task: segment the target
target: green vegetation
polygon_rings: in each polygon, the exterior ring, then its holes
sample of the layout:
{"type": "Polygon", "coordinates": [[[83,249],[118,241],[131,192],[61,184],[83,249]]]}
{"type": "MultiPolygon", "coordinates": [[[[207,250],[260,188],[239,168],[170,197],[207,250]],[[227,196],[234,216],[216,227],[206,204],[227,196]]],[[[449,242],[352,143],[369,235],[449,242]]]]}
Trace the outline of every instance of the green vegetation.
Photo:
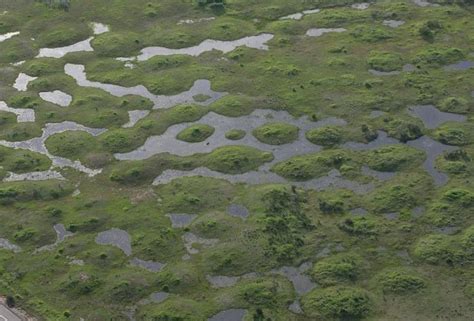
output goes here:
{"type": "Polygon", "coordinates": [[[323,286],[329,286],[336,285],[341,282],[353,281],[356,279],[361,259],[352,255],[342,254],[336,256],[332,256],[316,263],[311,272],[311,276],[315,282],[323,286]]]}
{"type": "Polygon", "coordinates": [[[327,126],[325,127],[312,129],[306,133],[306,138],[311,142],[317,145],[328,146],[333,146],[339,144],[342,140],[343,135],[342,131],[339,127],[333,126],[327,126]]]}
{"type": "Polygon", "coordinates": [[[330,320],[359,319],[367,316],[371,309],[371,301],[367,292],[361,289],[349,287],[329,287],[331,288],[319,289],[315,289],[304,297],[302,302],[303,308],[312,317],[319,319],[330,320]]]}
{"type": "Polygon", "coordinates": [[[246,133],[244,130],[234,129],[233,129],[226,132],[225,136],[227,139],[234,140],[239,140],[245,137],[246,133]]]}
{"type": "Polygon", "coordinates": [[[212,127],[208,125],[200,124],[196,124],[198,125],[193,125],[183,130],[177,135],[177,139],[187,142],[192,143],[201,142],[205,140],[211,136],[214,132],[216,130],[212,127]]]}
{"type": "Polygon", "coordinates": [[[368,65],[373,69],[381,71],[389,71],[400,70],[403,65],[403,61],[400,55],[395,53],[372,51],[370,55],[367,60],[368,65]]]}
{"type": "Polygon", "coordinates": [[[260,141],[264,143],[274,145],[278,145],[290,143],[294,141],[298,138],[299,129],[295,126],[285,123],[275,122],[273,123],[269,123],[257,128],[253,131],[253,135],[260,141]]]}
{"type": "Polygon", "coordinates": [[[108,1],[39,0],[35,1],[0,1],[0,35],[21,32],[0,42],[0,100],[17,114],[0,104],[0,295],[39,320],[122,320],[203,321],[231,308],[246,310],[245,321],[412,320],[472,320],[474,222],[473,75],[471,67],[474,35],[473,1],[432,0],[438,6],[418,6],[412,0],[372,1],[364,11],[350,6],[361,0],[177,1],[124,0],[108,1]],[[441,111],[465,115],[465,121],[447,122],[429,129],[407,109],[417,105],[434,105],[441,111]],[[250,46],[207,51],[195,56],[184,52],[210,38],[202,47],[264,34],[274,35],[264,44],[250,37],[250,46]],[[96,244],[98,233],[118,228],[130,236],[131,256],[115,246],[96,244]],[[91,39],[92,51],[71,52],[59,58],[37,58],[40,49],[74,45],[91,39]],[[80,131],[62,130],[49,136],[43,149],[41,137],[45,128],[60,128],[65,121],[105,131],[96,136],[80,131]],[[104,89],[82,86],[65,73],[65,64],[83,65],[88,82],[109,84],[104,89]],[[425,135],[435,141],[452,147],[433,158],[433,150],[411,147],[414,140],[425,135]],[[58,90],[72,96],[71,104],[65,108],[42,99],[40,93],[58,90]],[[181,50],[179,55],[159,55],[146,59],[133,59],[149,46],[181,50]],[[35,77],[23,91],[13,88],[20,73],[35,77]],[[305,36],[309,28],[344,28],[315,37],[305,36]],[[208,80],[212,91],[224,94],[214,102],[203,81],[189,91],[197,80],[208,80]],[[65,179],[43,179],[41,171],[58,171],[65,179]],[[163,268],[155,272],[136,265],[138,259],[163,268]],[[174,214],[189,214],[193,219],[179,227],[174,214]],[[61,223],[71,235],[56,243],[61,223]],[[203,124],[216,113],[223,124],[203,124]],[[302,19],[279,19],[306,10],[302,19]],[[400,144],[383,145],[384,136],[398,140],[400,144]],[[25,109],[35,113],[35,122],[20,113],[25,109]],[[179,101],[186,102],[163,108],[161,101],[179,101]],[[94,22],[108,26],[94,35],[94,22]],[[122,161],[123,154],[141,156],[136,160],[122,161]],[[136,95],[123,95],[120,85],[136,95]],[[175,138],[179,140],[179,154],[174,152],[175,138]],[[42,154],[26,149],[31,143],[42,154]],[[295,313],[296,303],[301,303],[302,313],[295,313]],[[386,20],[401,21],[396,28],[386,20]],[[145,116],[129,126],[142,112],[145,116]],[[37,180],[11,181],[25,177],[37,180]],[[225,134],[216,128],[229,128],[225,134]]]}

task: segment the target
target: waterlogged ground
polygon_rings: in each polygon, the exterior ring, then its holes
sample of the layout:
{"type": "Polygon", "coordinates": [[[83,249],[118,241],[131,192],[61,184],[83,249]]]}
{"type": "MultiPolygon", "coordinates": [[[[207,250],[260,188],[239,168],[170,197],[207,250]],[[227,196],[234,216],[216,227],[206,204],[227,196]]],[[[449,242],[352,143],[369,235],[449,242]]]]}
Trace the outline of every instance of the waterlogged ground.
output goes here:
{"type": "Polygon", "coordinates": [[[11,295],[18,305],[40,320],[188,320],[192,321],[323,320],[473,320],[474,310],[474,186],[473,182],[474,132],[474,8],[469,1],[330,1],[226,1],[224,5],[193,1],[87,0],[63,10],[57,1],[0,1],[0,234],[0,295],[11,295]]]}

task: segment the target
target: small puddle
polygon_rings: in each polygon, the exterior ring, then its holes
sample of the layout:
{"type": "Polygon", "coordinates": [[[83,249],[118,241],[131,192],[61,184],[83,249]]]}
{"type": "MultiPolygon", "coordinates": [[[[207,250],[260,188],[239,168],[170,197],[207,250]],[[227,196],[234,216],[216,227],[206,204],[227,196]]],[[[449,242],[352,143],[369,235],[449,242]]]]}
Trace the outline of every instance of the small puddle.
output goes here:
{"type": "Polygon", "coordinates": [[[51,251],[55,248],[61,243],[68,237],[70,237],[74,234],[71,232],[66,230],[65,226],[62,224],[57,224],[53,226],[53,228],[56,233],[56,239],[55,243],[38,248],[35,252],[50,251],[51,251]]]}
{"type": "Polygon", "coordinates": [[[142,260],[137,258],[133,258],[135,259],[130,260],[130,264],[133,266],[139,267],[147,270],[151,272],[159,272],[167,265],[162,263],[158,262],[142,260]]]}
{"type": "Polygon", "coordinates": [[[62,47],[54,48],[41,48],[38,55],[37,54],[36,58],[48,57],[46,58],[63,58],[66,54],[76,52],[90,52],[94,51],[91,45],[91,41],[93,37],[87,39],[71,45],[62,47]]]}
{"type": "Polygon", "coordinates": [[[12,108],[8,106],[5,102],[1,101],[0,102],[0,111],[3,111],[13,113],[16,115],[18,123],[23,122],[34,122],[35,120],[35,112],[33,109],[25,108],[12,108]]]}
{"type": "Polygon", "coordinates": [[[359,10],[365,10],[369,8],[370,7],[370,3],[365,2],[363,3],[356,3],[351,5],[351,8],[359,10]]]}
{"type": "Polygon", "coordinates": [[[112,229],[102,232],[98,234],[95,240],[97,244],[104,245],[111,245],[116,247],[120,249],[128,256],[132,255],[131,240],[129,235],[126,231],[116,228],[112,228],[112,229]]]}
{"type": "Polygon", "coordinates": [[[189,24],[193,24],[202,22],[206,22],[210,21],[215,20],[215,17],[208,17],[206,18],[201,18],[193,20],[194,19],[187,19],[179,20],[177,24],[178,25],[189,24]]]}
{"type": "Polygon", "coordinates": [[[308,15],[318,13],[320,12],[320,9],[311,9],[309,10],[305,10],[301,12],[296,13],[285,16],[279,18],[279,20],[300,20],[306,15],[308,15]]]}
{"type": "Polygon", "coordinates": [[[197,216],[196,214],[167,214],[166,216],[171,219],[172,227],[175,228],[183,228],[189,226],[192,222],[197,216]]]}
{"type": "Polygon", "coordinates": [[[148,110],[135,110],[131,111],[128,111],[129,118],[129,122],[128,122],[121,127],[125,128],[130,128],[136,125],[137,122],[142,119],[149,115],[150,111],[148,110]]]}
{"type": "Polygon", "coordinates": [[[366,209],[362,208],[356,208],[351,210],[350,209],[350,214],[356,216],[365,216],[369,213],[368,212],[366,209]]]}
{"type": "Polygon", "coordinates": [[[63,92],[59,90],[54,90],[56,91],[48,92],[40,92],[39,95],[43,100],[56,104],[63,107],[66,107],[70,105],[72,101],[72,96],[63,92]]]}
{"type": "Polygon", "coordinates": [[[383,215],[385,219],[393,221],[393,220],[397,220],[399,218],[400,214],[397,212],[390,212],[392,213],[387,213],[383,214],[383,215]]]}
{"type": "Polygon", "coordinates": [[[232,204],[227,207],[227,213],[231,216],[235,217],[239,217],[243,219],[246,219],[249,215],[250,214],[248,210],[245,206],[238,204],[232,204]]]}
{"type": "Polygon", "coordinates": [[[407,145],[423,150],[426,153],[427,157],[423,165],[424,169],[431,175],[434,180],[436,186],[444,185],[448,182],[449,178],[447,174],[439,172],[435,166],[436,158],[445,152],[450,152],[458,149],[457,147],[445,145],[439,142],[438,142],[427,136],[423,136],[415,140],[407,142],[407,145]]]}
{"type": "Polygon", "coordinates": [[[109,26],[106,25],[101,23],[93,22],[91,24],[93,31],[94,34],[97,35],[105,33],[109,31],[109,26]]]}
{"type": "Polygon", "coordinates": [[[20,73],[16,79],[13,85],[13,88],[17,89],[19,91],[27,91],[27,87],[29,83],[30,82],[38,78],[36,77],[32,77],[26,74],[22,73],[20,73]]]}
{"type": "Polygon", "coordinates": [[[434,129],[443,123],[451,121],[456,122],[465,122],[467,118],[463,115],[456,114],[439,111],[435,106],[431,105],[420,105],[416,106],[412,106],[407,109],[410,115],[420,118],[426,127],[430,129],[434,129]]]}
{"type": "Polygon", "coordinates": [[[346,29],[342,28],[310,28],[306,33],[307,36],[313,37],[317,37],[321,36],[326,33],[336,32],[337,33],[348,31],[346,29]]]}
{"type": "Polygon", "coordinates": [[[421,206],[413,208],[411,212],[411,216],[414,218],[418,218],[424,215],[426,210],[424,206],[421,206]]]}
{"type": "Polygon", "coordinates": [[[192,103],[202,105],[209,105],[217,100],[227,94],[227,93],[216,92],[212,90],[210,81],[204,79],[196,80],[192,87],[189,90],[176,95],[169,96],[163,95],[155,95],[148,91],[146,87],[142,85],[131,87],[123,87],[118,85],[108,84],[98,82],[90,81],[87,79],[84,66],[75,64],[66,64],[64,68],[66,74],[74,78],[79,86],[97,88],[104,90],[114,96],[121,97],[128,95],[137,95],[149,99],[154,102],[154,109],[165,108],[169,108],[179,104],[192,103]],[[197,101],[193,98],[196,96],[208,96],[209,98],[204,101],[197,101]]]}
{"type": "Polygon", "coordinates": [[[474,68],[474,62],[470,61],[460,61],[460,62],[453,64],[448,65],[443,68],[447,71],[460,71],[467,70],[473,68],[474,68]]]}
{"type": "Polygon", "coordinates": [[[372,75],[379,76],[393,76],[398,75],[402,72],[398,71],[379,71],[374,69],[370,69],[368,70],[372,75]]]}
{"type": "Polygon", "coordinates": [[[281,268],[277,270],[272,270],[272,273],[282,275],[289,279],[293,285],[296,292],[299,296],[303,295],[311,291],[316,285],[311,281],[310,277],[304,274],[307,271],[312,267],[312,263],[303,263],[300,267],[296,267],[286,266],[281,268]]]}
{"type": "Polygon", "coordinates": [[[232,51],[241,46],[247,46],[245,47],[261,50],[268,50],[269,48],[266,43],[275,37],[271,34],[263,33],[256,36],[250,36],[232,41],[224,41],[208,39],[195,46],[186,48],[174,49],[163,47],[148,47],[141,50],[141,54],[136,57],[122,57],[117,59],[121,61],[127,61],[132,60],[145,61],[155,56],[182,55],[198,56],[203,53],[215,50],[220,51],[224,54],[232,51]]]}
{"type": "Polygon", "coordinates": [[[220,312],[208,319],[208,321],[243,321],[247,313],[247,310],[241,309],[231,309],[220,312]]]}
{"type": "Polygon", "coordinates": [[[440,4],[435,4],[425,0],[412,0],[413,3],[418,6],[423,7],[438,7],[439,5],[440,4]]]}
{"type": "Polygon", "coordinates": [[[12,244],[9,240],[2,238],[0,238],[0,249],[3,249],[17,253],[21,252],[21,247],[17,246],[18,245],[12,244]]]}
{"type": "Polygon", "coordinates": [[[401,20],[385,20],[381,23],[384,25],[393,28],[397,28],[405,24],[405,21],[401,20]]]}
{"type": "Polygon", "coordinates": [[[7,40],[11,38],[20,34],[20,32],[18,31],[16,32],[11,32],[4,34],[0,35],[0,42],[6,41],[7,40]]]}
{"type": "Polygon", "coordinates": [[[217,288],[223,288],[230,287],[234,285],[240,280],[239,276],[232,277],[228,276],[214,276],[206,275],[206,280],[210,283],[212,287],[217,288]]]}
{"type": "Polygon", "coordinates": [[[2,180],[5,182],[28,181],[32,181],[57,180],[65,180],[61,173],[58,172],[53,170],[48,170],[46,171],[42,171],[23,173],[19,174],[11,172],[8,172],[8,176],[7,176],[2,180]]]}
{"type": "Polygon", "coordinates": [[[45,141],[51,136],[55,134],[67,131],[84,131],[94,136],[96,136],[106,131],[106,129],[89,128],[74,122],[67,121],[60,123],[47,123],[43,129],[42,136],[30,139],[25,141],[13,142],[2,140],[0,141],[0,145],[17,149],[25,149],[45,155],[51,159],[53,166],[61,167],[70,167],[87,174],[90,176],[94,176],[102,172],[99,170],[95,170],[87,168],[78,161],[73,161],[66,158],[55,156],[50,154],[45,145],[45,141]]]}
{"type": "Polygon", "coordinates": [[[295,300],[290,306],[289,304],[288,310],[296,314],[302,314],[303,312],[303,311],[300,304],[299,300],[295,300]]]}

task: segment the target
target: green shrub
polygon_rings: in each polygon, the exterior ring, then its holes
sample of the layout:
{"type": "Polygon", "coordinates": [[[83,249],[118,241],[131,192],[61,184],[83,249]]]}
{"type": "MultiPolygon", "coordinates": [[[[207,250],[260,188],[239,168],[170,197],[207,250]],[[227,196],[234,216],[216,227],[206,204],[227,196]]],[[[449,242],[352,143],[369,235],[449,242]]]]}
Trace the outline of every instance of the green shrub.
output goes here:
{"type": "Polygon", "coordinates": [[[226,131],[225,137],[230,140],[239,140],[246,136],[246,132],[243,130],[236,129],[232,129],[227,132],[226,131]]]}
{"type": "Polygon", "coordinates": [[[330,287],[332,288],[315,289],[303,297],[302,302],[302,306],[304,310],[309,316],[326,320],[355,320],[363,318],[367,316],[371,310],[371,299],[366,291],[358,288],[348,287],[330,287]]]}
{"type": "Polygon", "coordinates": [[[208,125],[202,124],[197,124],[189,127],[183,130],[179,133],[178,134],[176,138],[183,141],[191,143],[201,142],[205,140],[211,136],[214,132],[216,130],[212,127],[208,125]]]}
{"type": "Polygon", "coordinates": [[[401,57],[398,53],[385,52],[375,51],[371,51],[367,60],[368,65],[373,69],[387,72],[401,69],[403,65],[403,61],[401,57]]]}
{"type": "Polygon", "coordinates": [[[360,258],[353,255],[348,254],[340,254],[323,259],[315,264],[310,273],[313,280],[323,286],[330,286],[335,285],[341,282],[350,281],[354,281],[357,276],[360,263],[360,258]]]}
{"type": "Polygon", "coordinates": [[[253,131],[253,135],[260,141],[267,144],[275,145],[279,145],[294,142],[298,137],[299,129],[295,126],[285,123],[277,122],[266,124],[257,128],[253,131]]]}
{"type": "Polygon", "coordinates": [[[367,165],[374,170],[390,172],[400,171],[408,167],[413,167],[419,165],[424,158],[424,153],[417,149],[404,145],[389,145],[368,152],[366,158],[367,165]]]}
{"type": "Polygon", "coordinates": [[[333,146],[339,144],[342,140],[342,131],[340,127],[334,126],[325,126],[327,127],[316,128],[309,130],[306,134],[306,138],[311,142],[317,145],[328,146],[333,146]]]}
{"type": "Polygon", "coordinates": [[[387,271],[380,273],[377,277],[377,281],[385,292],[401,294],[410,293],[415,293],[419,291],[425,287],[425,281],[421,278],[410,273],[403,271],[387,271]]]}

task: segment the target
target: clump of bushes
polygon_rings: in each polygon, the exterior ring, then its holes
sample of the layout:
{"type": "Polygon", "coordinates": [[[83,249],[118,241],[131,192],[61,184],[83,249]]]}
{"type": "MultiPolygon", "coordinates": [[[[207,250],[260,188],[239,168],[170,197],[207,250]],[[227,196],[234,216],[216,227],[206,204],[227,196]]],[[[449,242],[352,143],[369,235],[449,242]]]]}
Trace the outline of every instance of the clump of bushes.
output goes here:
{"type": "Polygon", "coordinates": [[[326,320],[357,320],[366,317],[370,312],[372,308],[371,305],[372,303],[368,293],[363,289],[352,287],[329,287],[331,288],[315,289],[302,298],[302,306],[305,312],[311,317],[326,320]]]}
{"type": "Polygon", "coordinates": [[[439,105],[439,109],[446,112],[465,114],[469,112],[470,108],[469,102],[466,99],[458,97],[447,97],[441,101],[439,105]]]}
{"type": "Polygon", "coordinates": [[[384,292],[399,294],[414,293],[418,292],[426,286],[425,281],[421,278],[411,273],[409,273],[404,271],[395,270],[391,271],[387,271],[380,273],[377,277],[377,282],[381,287],[384,292]]]}
{"type": "Polygon", "coordinates": [[[225,137],[230,140],[239,140],[246,136],[246,132],[243,130],[236,129],[232,129],[227,132],[226,131],[225,137]]]}
{"type": "Polygon", "coordinates": [[[377,225],[375,220],[371,218],[367,217],[362,217],[358,216],[360,217],[347,218],[338,224],[338,226],[341,230],[353,235],[360,236],[373,236],[377,234],[377,225]]]}
{"type": "Polygon", "coordinates": [[[317,145],[328,146],[333,146],[339,144],[342,140],[342,135],[343,135],[342,131],[339,127],[335,126],[325,126],[327,127],[316,128],[309,130],[306,134],[306,138],[311,142],[317,145]]]}
{"type": "Polygon", "coordinates": [[[275,122],[266,124],[257,128],[253,131],[253,135],[260,141],[267,144],[274,145],[278,145],[290,143],[297,139],[299,131],[298,127],[285,123],[279,122],[275,122]]]}
{"type": "Polygon", "coordinates": [[[354,255],[343,253],[345,254],[340,254],[321,260],[315,264],[310,273],[311,276],[314,281],[323,286],[330,286],[335,285],[341,282],[353,281],[356,279],[360,265],[360,258],[354,255]]]}
{"type": "Polygon", "coordinates": [[[183,130],[179,133],[178,134],[176,138],[183,141],[191,143],[201,142],[208,138],[214,133],[215,129],[212,127],[208,125],[202,124],[197,124],[189,127],[183,130]]]}
{"type": "Polygon", "coordinates": [[[424,158],[424,153],[421,151],[405,145],[390,145],[368,152],[366,159],[368,166],[374,170],[392,172],[399,171],[405,168],[418,165],[424,158]]]}
{"type": "Polygon", "coordinates": [[[400,55],[396,53],[387,52],[383,51],[372,51],[369,55],[367,62],[370,67],[371,68],[379,71],[383,71],[387,72],[401,69],[403,65],[403,61],[400,55]]]}

